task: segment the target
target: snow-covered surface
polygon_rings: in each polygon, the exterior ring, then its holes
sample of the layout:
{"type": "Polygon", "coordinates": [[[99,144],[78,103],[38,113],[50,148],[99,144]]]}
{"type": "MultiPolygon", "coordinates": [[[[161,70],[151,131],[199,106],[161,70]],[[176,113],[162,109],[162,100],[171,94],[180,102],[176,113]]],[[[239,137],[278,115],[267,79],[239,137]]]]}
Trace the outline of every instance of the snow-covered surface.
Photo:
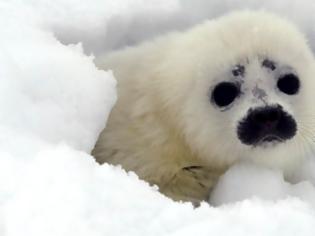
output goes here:
{"type": "Polygon", "coordinates": [[[286,183],[281,172],[262,168],[245,163],[234,166],[222,177],[210,200],[211,206],[205,203],[196,209],[189,203],[176,203],[158,193],[157,189],[140,180],[132,173],[127,173],[120,168],[107,165],[99,166],[89,154],[116,98],[115,81],[111,73],[98,70],[94,67],[92,53],[97,54],[136,43],[173,29],[183,29],[205,18],[219,15],[230,10],[244,8],[265,8],[287,16],[298,24],[311,40],[311,45],[315,49],[315,14],[315,4],[313,0],[264,0],[189,0],[178,1],[166,0],[100,0],[94,1],[64,0],[17,0],[7,1],[1,0],[0,5],[0,236],[40,236],[160,235],[315,235],[315,162],[312,156],[293,177],[295,184],[286,183]]]}

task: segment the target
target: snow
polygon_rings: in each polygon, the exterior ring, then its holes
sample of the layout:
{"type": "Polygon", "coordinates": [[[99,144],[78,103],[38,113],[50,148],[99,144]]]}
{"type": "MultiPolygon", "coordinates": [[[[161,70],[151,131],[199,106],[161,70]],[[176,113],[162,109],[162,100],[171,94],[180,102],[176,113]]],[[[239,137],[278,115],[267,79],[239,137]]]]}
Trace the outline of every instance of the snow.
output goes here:
{"type": "Polygon", "coordinates": [[[287,182],[281,172],[246,163],[235,165],[222,177],[209,200],[211,205],[204,203],[196,209],[189,203],[174,202],[159,193],[156,186],[150,186],[132,173],[127,173],[119,167],[97,164],[89,154],[116,100],[115,81],[110,71],[100,71],[92,64],[94,55],[137,43],[174,29],[182,30],[206,18],[211,18],[233,9],[248,8],[266,8],[288,17],[298,24],[310,39],[311,46],[315,49],[314,13],[315,3],[311,0],[296,1],[250,0],[189,0],[176,1],[164,0],[96,0],[92,2],[75,0],[62,1],[34,0],[0,1],[0,232],[1,236],[50,236],[146,235],[303,235],[315,235],[315,159],[311,156],[291,178],[291,183],[287,182]]]}
{"type": "Polygon", "coordinates": [[[220,179],[214,191],[211,196],[210,201],[213,205],[219,205],[239,201],[250,198],[257,197],[270,201],[284,199],[289,196],[294,196],[306,202],[315,208],[315,189],[310,181],[300,181],[295,184],[291,184],[285,181],[281,172],[277,170],[268,169],[248,163],[241,163],[230,168],[220,179]]]}

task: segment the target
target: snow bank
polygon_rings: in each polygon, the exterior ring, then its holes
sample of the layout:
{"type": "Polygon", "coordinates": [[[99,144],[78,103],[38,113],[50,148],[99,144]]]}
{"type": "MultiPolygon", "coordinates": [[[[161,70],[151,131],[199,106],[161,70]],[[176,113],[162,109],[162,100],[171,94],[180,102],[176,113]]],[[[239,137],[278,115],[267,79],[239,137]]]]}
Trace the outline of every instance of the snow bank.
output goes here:
{"type": "MultiPolygon", "coordinates": [[[[246,163],[241,163],[243,164],[236,165],[230,168],[220,179],[216,187],[211,196],[210,201],[213,205],[219,205],[243,200],[255,197],[259,197],[263,199],[273,201],[287,198],[289,196],[294,196],[308,203],[310,206],[315,207],[315,188],[310,181],[300,179],[296,184],[291,184],[285,181],[283,175],[280,171],[264,168],[246,163]]],[[[306,178],[304,179],[310,180],[310,178],[306,178]]],[[[314,162],[309,164],[314,165],[314,162]]]]}
{"type": "Polygon", "coordinates": [[[0,122],[1,126],[9,127],[20,132],[31,133],[46,141],[55,143],[64,142],[77,149],[90,151],[96,140],[95,134],[104,127],[103,122],[106,118],[115,99],[115,82],[110,73],[95,69],[92,56],[85,55],[80,44],[67,46],[63,45],[53,36],[52,32],[46,31],[37,26],[39,19],[31,15],[24,19],[22,10],[19,18],[15,18],[14,11],[3,6],[0,10],[1,19],[0,24],[1,31],[0,44],[0,75],[1,79],[0,90],[0,122]]]}
{"type": "Polygon", "coordinates": [[[116,99],[114,78],[110,72],[95,69],[91,52],[95,54],[133,44],[173,29],[183,29],[205,18],[213,17],[233,8],[249,7],[253,8],[264,7],[289,16],[299,24],[312,40],[315,7],[311,0],[297,1],[249,1],[217,0],[213,1],[125,0],[84,2],[77,0],[61,1],[12,0],[0,1],[0,235],[6,236],[69,235],[79,236],[120,235],[287,235],[314,235],[315,163],[311,158],[292,178],[297,184],[287,184],[280,172],[246,164],[240,164],[231,168],[221,179],[210,200],[214,207],[205,203],[195,210],[190,203],[176,203],[158,193],[157,189],[140,180],[132,173],[127,173],[120,168],[107,165],[99,166],[89,154],[99,133],[104,127],[106,119],[116,99]]]}
{"type": "MultiPolygon", "coordinates": [[[[108,19],[106,27],[106,32],[94,38],[95,32],[89,40],[85,36],[73,35],[73,37],[63,37],[65,43],[82,41],[87,51],[92,51],[97,55],[102,52],[119,48],[129,45],[133,45],[161,34],[174,30],[182,30],[206,19],[217,17],[229,11],[240,9],[264,9],[281,15],[296,23],[306,34],[311,41],[311,46],[315,51],[315,32],[313,27],[315,23],[315,18],[314,14],[315,4],[314,0],[265,0],[263,1],[255,0],[181,0],[159,1],[160,5],[151,0],[146,2],[143,6],[132,8],[125,15],[125,12],[119,12],[108,19]],[[146,4],[154,7],[145,9],[146,4]]],[[[126,6],[130,2],[134,6],[136,1],[121,0],[126,6]]]]}

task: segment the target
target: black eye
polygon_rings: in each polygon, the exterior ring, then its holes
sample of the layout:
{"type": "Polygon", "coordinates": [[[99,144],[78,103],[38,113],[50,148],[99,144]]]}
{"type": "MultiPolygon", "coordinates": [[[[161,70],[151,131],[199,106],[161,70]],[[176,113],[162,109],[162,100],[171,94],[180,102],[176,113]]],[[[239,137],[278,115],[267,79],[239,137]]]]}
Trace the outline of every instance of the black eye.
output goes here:
{"type": "Polygon", "coordinates": [[[282,92],[289,95],[293,95],[297,93],[299,89],[300,85],[300,83],[299,79],[296,75],[292,74],[287,74],[280,77],[277,83],[277,86],[281,92],[282,92]]]}
{"type": "Polygon", "coordinates": [[[267,68],[273,71],[274,70],[276,69],[276,66],[274,62],[268,59],[266,59],[262,62],[262,66],[267,68]]]}
{"type": "Polygon", "coordinates": [[[217,84],[212,93],[212,99],[215,104],[220,107],[223,107],[228,105],[232,103],[238,95],[239,95],[240,91],[238,86],[232,83],[228,82],[224,82],[217,84]]]}

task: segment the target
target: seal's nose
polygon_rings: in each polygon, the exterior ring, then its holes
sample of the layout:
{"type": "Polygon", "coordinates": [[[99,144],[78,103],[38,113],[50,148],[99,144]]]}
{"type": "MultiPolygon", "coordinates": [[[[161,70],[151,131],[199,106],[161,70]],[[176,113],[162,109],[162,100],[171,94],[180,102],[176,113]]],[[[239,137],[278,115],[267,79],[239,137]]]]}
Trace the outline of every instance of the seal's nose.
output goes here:
{"type": "Polygon", "coordinates": [[[253,109],[249,109],[247,114],[239,123],[237,130],[238,137],[243,144],[250,145],[256,145],[265,142],[279,141],[283,142],[284,141],[292,138],[296,133],[297,125],[293,117],[283,110],[283,108],[279,105],[274,106],[268,106],[260,107],[253,109]]]}
{"type": "Polygon", "coordinates": [[[263,108],[254,110],[249,114],[249,119],[257,126],[261,127],[261,128],[266,130],[270,130],[270,131],[276,127],[280,119],[283,112],[281,107],[280,106],[272,107],[268,106],[263,108]]]}

